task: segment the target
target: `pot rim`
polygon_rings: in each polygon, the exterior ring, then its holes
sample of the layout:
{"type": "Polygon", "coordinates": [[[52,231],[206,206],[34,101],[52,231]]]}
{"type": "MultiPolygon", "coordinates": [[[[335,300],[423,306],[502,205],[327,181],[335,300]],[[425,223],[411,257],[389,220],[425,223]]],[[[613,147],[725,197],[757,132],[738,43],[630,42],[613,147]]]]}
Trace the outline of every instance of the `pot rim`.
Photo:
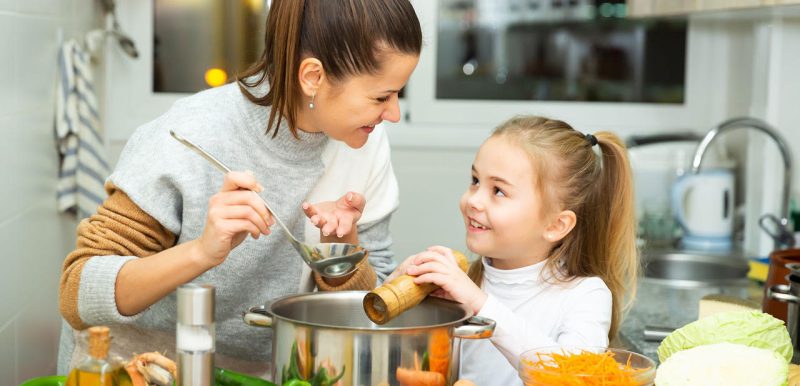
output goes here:
{"type": "Polygon", "coordinates": [[[451,322],[420,326],[396,327],[388,327],[369,322],[373,325],[369,327],[353,327],[332,325],[323,323],[317,323],[299,320],[280,315],[271,310],[274,306],[286,301],[312,297],[356,297],[361,301],[369,291],[333,291],[331,292],[313,292],[287,295],[276,298],[262,305],[249,308],[249,312],[263,313],[275,319],[290,322],[294,324],[307,327],[354,331],[383,332],[395,332],[399,331],[410,332],[417,330],[428,330],[438,328],[449,328],[465,324],[468,320],[474,316],[472,311],[464,305],[450,300],[434,297],[428,297],[423,301],[437,303],[451,308],[455,307],[460,309],[464,312],[464,316],[451,322]]]}

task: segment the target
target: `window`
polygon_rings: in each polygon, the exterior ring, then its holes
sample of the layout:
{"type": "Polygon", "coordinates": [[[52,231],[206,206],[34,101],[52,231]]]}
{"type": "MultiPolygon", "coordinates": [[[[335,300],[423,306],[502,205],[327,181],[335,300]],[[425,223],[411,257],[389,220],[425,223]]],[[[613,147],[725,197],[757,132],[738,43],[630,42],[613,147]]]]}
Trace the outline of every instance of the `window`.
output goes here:
{"type": "Polygon", "coordinates": [[[262,0],[240,0],[236,1],[222,0],[154,0],[153,12],[154,22],[152,59],[153,71],[153,92],[191,93],[223,84],[232,79],[256,60],[263,50],[264,25],[267,8],[262,0]]]}
{"type": "Polygon", "coordinates": [[[407,90],[408,122],[427,126],[459,128],[464,133],[471,127],[481,137],[482,131],[516,114],[534,114],[568,120],[574,127],[596,130],[606,128],[619,131],[634,130],[639,133],[678,127],[692,127],[706,120],[709,110],[703,108],[702,102],[708,100],[715,69],[712,53],[720,48],[712,26],[693,19],[671,18],[630,19],[625,16],[625,4],[620,0],[412,0],[421,22],[425,43],[419,65],[413,74],[407,90]]]}
{"type": "Polygon", "coordinates": [[[625,0],[440,0],[438,11],[438,42],[436,56],[436,99],[523,100],[607,102],[684,103],[684,93],[687,23],[685,19],[626,19],[625,0]]]}

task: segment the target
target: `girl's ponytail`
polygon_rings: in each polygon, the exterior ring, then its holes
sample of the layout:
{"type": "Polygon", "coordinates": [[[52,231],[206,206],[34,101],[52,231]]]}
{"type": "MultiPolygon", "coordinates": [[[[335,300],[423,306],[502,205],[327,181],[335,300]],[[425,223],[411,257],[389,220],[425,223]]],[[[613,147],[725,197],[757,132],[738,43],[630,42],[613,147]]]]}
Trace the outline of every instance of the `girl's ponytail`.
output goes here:
{"type": "MultiPolygon", "coordinates": [[[[607,218],[605,229],[596,229],[600,239],[594,239],[605,247],[599,249],[604,250],[605,255],[602,260],[604,266],[596,267],[602,270],[599,274],[611,291],[613,300],[610,336],[615,336],[625,312],[630,306],[635,296],[637,279],[639,274],[639,260],[635,241],[636,228],[632,174],[626,149],[621,139],[611,132],[600,132],[595,134],[600,149],[601,165],[600,182],[594,186],[595,193],[589,196],[585,206],[587,216],[602,216],[607,218]]],[[[592,244],[586,247],[593,248],[592,244]]]]}
{"type": "Polygon", "coordinates": [[[468,276],[476,285],[481,286],[483,278],[483,273],[484,269],[482,259],[483,261],[483,257],[479,257],[477,260],[472,262],[469,267],[468,272],[468,276]]]}

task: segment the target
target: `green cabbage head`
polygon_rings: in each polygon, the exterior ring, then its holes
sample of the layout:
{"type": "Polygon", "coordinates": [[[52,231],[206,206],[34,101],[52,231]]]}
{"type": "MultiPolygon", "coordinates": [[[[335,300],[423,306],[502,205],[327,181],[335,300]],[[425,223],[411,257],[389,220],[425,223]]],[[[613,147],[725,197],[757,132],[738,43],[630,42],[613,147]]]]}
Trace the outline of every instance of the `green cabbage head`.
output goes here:
{"type": "Polygon", "coordinates": [[[683,350],[690,349],[698,346],[726,342],[770,350],[776,353],[785,359],[787,363],[792,359],[793,350],[790,337],[784,323],[770,315],[759,311],[735,311],[715,314],[690,323],[668,335],[658,348],[659,360],[663,363],[672,355],[683,350]]]}
{"type": "Polygon", "coordinates": [[[788,363],[782,356],[771,350],[730,343],[717,343],[699,346],[675,353],[658,367],[655,382],[656,386],[788,386],[788,363]]]}

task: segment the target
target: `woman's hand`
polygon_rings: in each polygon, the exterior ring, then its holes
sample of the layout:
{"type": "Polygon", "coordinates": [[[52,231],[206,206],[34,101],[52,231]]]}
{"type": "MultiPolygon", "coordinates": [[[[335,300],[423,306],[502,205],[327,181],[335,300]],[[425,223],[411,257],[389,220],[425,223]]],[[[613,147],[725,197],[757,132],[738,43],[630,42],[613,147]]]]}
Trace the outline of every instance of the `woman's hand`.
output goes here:
{"type": "Polygon", "coordinates": [[[264,189],[256,180],[251,172],[242,172],[234,171],[226,174],[220,191],[210,198],[208,206],[208,213],[203,233],[197,241],[201,262],[211,267],[218,265],[224,261],[232,249],[239,245],[249,234],[256,240],[263,234],[270,235],[270,226],[274,225],[274,220],[264,204],[253,191],[259,192],[264,189]]]}
{"type": "Polygon", "coordinates": [[[416,284],[431,283],[441,287],[441,291],[437,290],[432,295],[443,297],[467,305],[476,315],[486,302],[487,296],[468,276],[458,265],[452,252],[449,248],[437,246],[429,248],[425,251],[409,258],[411,262],[406,269],[406,273],[417,277],[413,280],[416,284]]]}
{"type": "Polygon", "coordinates": [[[307,202],[303,203],[302,207],[304,212],[314,226],[320,229],[321,235],[329,241],[334,242],[348,242],[355,243],[357,240],[356,223],[360,218],[366,203],[363,195],[355,192],[348,192],[336,201],[321,202],[316,204],[311,204],[307,202]],[[334,239],[333,234],[339,239],[346,237],[348,241],[334,239]]]}

